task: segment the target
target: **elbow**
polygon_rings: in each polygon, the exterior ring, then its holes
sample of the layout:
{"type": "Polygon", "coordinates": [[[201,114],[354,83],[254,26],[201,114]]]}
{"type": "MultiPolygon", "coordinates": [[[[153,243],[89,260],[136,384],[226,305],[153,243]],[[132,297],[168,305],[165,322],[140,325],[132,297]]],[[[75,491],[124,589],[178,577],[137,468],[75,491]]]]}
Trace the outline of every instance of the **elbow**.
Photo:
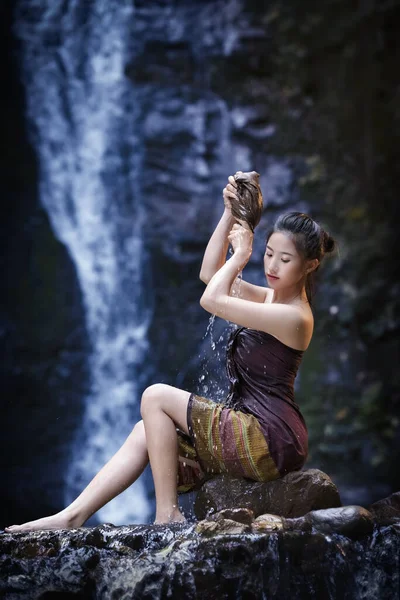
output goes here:
{"type": "Polygon", "coordinates": [[[212,294],[208,293],[207,288],[200,299],[200,304],[202,308],[211,314],[218,316],[221,314],[219,309],[221,304],[221,299],[216,297],[212,294]]]}
{"type": "Polygon", "coordinates": [[[202,281],[207,285],[209,283],[210,279],[203,270],[201,270],[199,276],[200,280],[202,281]]]}
{"type": "Polygon", "coordinates": [[[205,297],[205,293],[201,296],[200,301],[200,305],[203,309],[208,310],[207,307],[207,299],[205,297]]]}
{"type": "Polygon", "coordinates": [[[205,310],[208,312],[213,313],[213,309],[214,303],[210,297],[206,290],[203,294],[200,299],[200,306],[205,310]]]}

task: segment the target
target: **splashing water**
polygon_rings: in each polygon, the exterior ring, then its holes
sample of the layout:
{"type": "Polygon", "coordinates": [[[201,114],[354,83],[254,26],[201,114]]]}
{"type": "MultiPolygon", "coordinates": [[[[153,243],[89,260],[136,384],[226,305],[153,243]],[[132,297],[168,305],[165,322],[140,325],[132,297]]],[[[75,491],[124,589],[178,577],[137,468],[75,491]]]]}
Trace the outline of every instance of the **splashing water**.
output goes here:
{"type": "Polygon", "coordinates": [[[194,391],[201,395],[207,396],[217,402],[224,402],[227,396],[229,383],[226,377],[226,356],[227,344],[233,330],[237,328],[235,324],[228,322],[228,326],[221,320],[216,320],[215,315],[211,315],[207,327],[206,331],[202,339],[203,343],[203,348],[199,355],[197,361],[201,366],[199,375],[197,378],[198,389],[194,391]],[[210,339],[210,345],[204,344],[209,335],[210,339]]]}
{"type": "Polygon", "coordinates": [[[211,347],[213,351],[214,350],[216,349],[216,345],[213,336],[213,328],[215,321],[215,315],[211,315],[209,319],[209,321],[204,337],[203,335],[203,340],[208,336],[206,335],[210,334],[211,347]]]}

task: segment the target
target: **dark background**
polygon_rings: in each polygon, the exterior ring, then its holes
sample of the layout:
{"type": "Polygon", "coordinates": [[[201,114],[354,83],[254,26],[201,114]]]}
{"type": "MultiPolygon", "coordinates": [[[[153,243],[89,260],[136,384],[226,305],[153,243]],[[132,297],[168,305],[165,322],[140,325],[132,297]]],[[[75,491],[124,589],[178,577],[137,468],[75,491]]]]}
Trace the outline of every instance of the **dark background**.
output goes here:
{"type": "MultiPolygon", "coordinates": [[[[338,239],[340,252],[321,269],[315,305],[316,327],[313,342],[305,357],[296,394],[310,430],[309,466],[322,468],[338,483],[344,501],[365,505],[400,488],[399,300],[400,296],[398,239],[399,141],[400,102],[399,65],[400,2],[331,0],[318,3],[290,0],[268,4],[254,1],[238,2],[236,14],[228,13],[224,2],[136,2],[137,14],[132,27],[132,51],[125,72],[139,94],[142,122],[161,115],[165,126],[155,134],[143,129],[144,173],[141,191],[149,217],[146,226],[146,243],[150,258],[154,313],[149,335],[153,368],[148,382],[163,381],[190,389],[199,385],[197,374],[212,353],[203,336],[209,320],[197,303],[204,285],[197,279],[203,250],[222,209],[221,191],[229,174],[242,167],[240,156],[249,156],[252,167],[261,173],[266,206],[255,251],[246,273],[249,279],[262,284],[262,239],[275,216],[285,210],[306,209],[338,239]],[[204,161],[208,169],[206,177],[180,171],[182,156],[204,161]],[[205,131],[200,149],[188,107],[203,118],[205,131]],[[222,126],[221,107],[228,117],[229,141],[225,155],[221,148],[222,126]],[[274,186],[270,183],[278,165],[285,165],[290,176],[278,172],[274,186]],[[160,203],[160,190],[165,172],[171,176],[160,203]],[[180,35],[170,33],[171,18],[182,26],[180,35]]],[[[28,135],[25,92],[20,67],[21,42],[13,29],[17,2],[4,1],[0,4],[2,86],[0,110],[2,194],[0,251],[2,286],[0,309],[1,361],[1,455],[2,508],[0,525],[35,518],[63,507],[63,474],[69,457],[69,447],[80,418],[88,383],[87,360],[89,349],[79,282],[67,249],[55,238],[39,198],[37,157],[28,135]]],[[[223,379],[221,359],[208,369],[219,385],[223,379]]]]}

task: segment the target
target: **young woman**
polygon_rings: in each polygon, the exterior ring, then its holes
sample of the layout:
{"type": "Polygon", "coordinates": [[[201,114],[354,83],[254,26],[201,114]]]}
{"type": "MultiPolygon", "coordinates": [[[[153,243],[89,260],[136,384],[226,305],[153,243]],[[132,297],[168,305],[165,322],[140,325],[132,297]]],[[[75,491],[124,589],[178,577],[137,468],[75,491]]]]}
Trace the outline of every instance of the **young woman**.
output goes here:
{"type": "Polygon", "coordinates": [[[319,265],[324,255],[334,250],[334,240],[310,217],[301,213],[290,213],[279,217],[267,239],[264,268],[269,287],[255,286],[238,277],[251,256],[253,235],[244,223],[236,223],[231,215],[230,200],[235,197],[236,183],[232,176],[223,192],[225,209],[205,251],[200,278],[208,285],[199,303],[205,310],[238,325],[228,343],[227,366],[231,387],[226,403],[222,404],[165,384],[154,384],[144,391],[141,403],[141,421],[137,423],[123,445],[76,499],[66,508],[57,514],[20,525],[6,527],[7,532],[80,527],[88,518],[137,479],[150,459],[156,494],[156,524],[185,520],[178,506],[178,491],[187,491],[209,476],[222,472],[259,481],[273,480],[303,466],[307,457],[308,445],[307,429],[302,415],[294,399],[293,386],[298,367],[312,337],[313,317],[310,305],[310,278],[319,265]],[[229,243],[233,249],[233,255],[226,261],[229,243]]]}

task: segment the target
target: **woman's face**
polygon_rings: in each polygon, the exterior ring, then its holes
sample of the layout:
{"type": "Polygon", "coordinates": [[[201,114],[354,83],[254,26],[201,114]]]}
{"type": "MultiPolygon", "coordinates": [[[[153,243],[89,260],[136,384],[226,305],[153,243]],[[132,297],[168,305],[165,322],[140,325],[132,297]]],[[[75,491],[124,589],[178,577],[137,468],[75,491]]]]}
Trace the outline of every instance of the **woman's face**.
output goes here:
{"type": "Polygon", "coordinates": [[[304,277],[305,273],[306,262],[296,249],[294,244],[289,235],[279,232],[275,232],[270,237],[267,243],[266,250],[264,257],[264,268],[269,286],[275,290],[283,289],[295,285],[304,277]]]}

